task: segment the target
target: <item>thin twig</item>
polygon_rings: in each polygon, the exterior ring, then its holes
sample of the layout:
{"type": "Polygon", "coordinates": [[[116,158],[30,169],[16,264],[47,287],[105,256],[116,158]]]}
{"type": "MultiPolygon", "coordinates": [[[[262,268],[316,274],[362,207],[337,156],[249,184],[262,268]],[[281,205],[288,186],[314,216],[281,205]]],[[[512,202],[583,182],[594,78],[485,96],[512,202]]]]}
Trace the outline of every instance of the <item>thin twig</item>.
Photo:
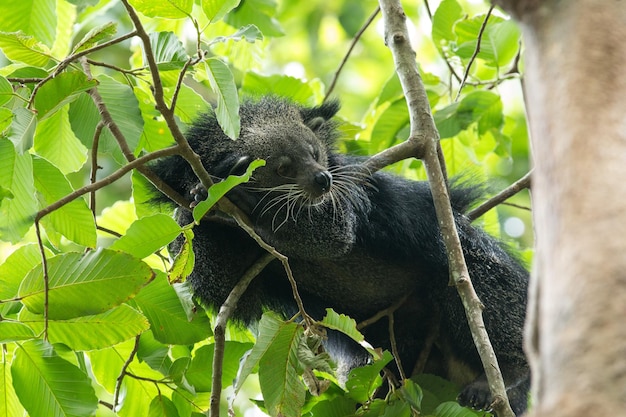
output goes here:
{"type": "Polygon", "coordinates": [[[462,90],[469,75],[470,70],[472,65],[480,51],[480,48],[483,34],[495,5],[492,4],[489,9],[482,24],[477,37],[477,43],[474,52],[469,61],[464,74],[456,96],[454,102],[458,101],[462,90]]]}
{"type": "Polygon", "coordinates": [[[499,193],[483,203],[479,206],[467,213],[467,217],[471,222],[475,220],[497,205],[502,203],[509,198],[523,190],[531,187],[531,178],[532,170],[517,181],[499,193]]]}
{"type": "Polygon", "coordinates": [[[212,389],[210,403],[210,416],[219,416],[219,411],[222,386],[222,370],[225,347],[225,333],[227,322],[235,310],[239,300],[251,282],[269,263],[275,259],[273,254],[267,252],[252,265],[244,274],[239,281],[231,291],[218,312],[214,328],[214,341],[215,339],[213,362],[212,389]]]}
{"type": "Polygon", "coordinates": [[[408,298],[410,294],[405,296],[400,299],[395,303],[387,308],[384,309],[378,312],[373,316],[367,319],[362,321],[357,324],[357,329],[361,330],[362,329],[375,323],[382,318],[394,313],[397,310],[405,303],[408,298]]]}
{"type": "MultiPolygon", "coordinates": [[[[105,125],[101,120],[97,125],[94,134],[92,147],[91,154],[91,165],[90,184],[97,182],[97,171],[102,168],[98,164],[98,155],[99,141],[101,133],[105,125]]],[[[95,219],[96,215],[96,195],[94,190],[90,194],[90,204],[92,213],[95,219]]]]}
{"type": "Polygon", "coordinates": [[[48,329],[49,317],[48,313],[49,307],[49,279],[47,259],[45,252],[45,248],[43,244],[41,233],[41,227],[38,219],[35,219],[35,226],[38,245],[40,250],[40,254],[42,259],[42,268],[44,284],[44,319],[43,340],[48,342],[48,329]]]}
{"type": "Polygon", "coordinates": [[[338,80],[339,76],[348,60],[348,59],[356,45],[365,31],[371,24],[380,11],[380,5],[375,10],[369,17],[361,28],[355,35],[350,45],[337,70],[334,75],[326,94],[324,101],[326,101],[331,95],[335,87],[338,80]]]}
{"type": "Polygon", "coordinates": [[[137,352],[138,352],[139,346],[140,335],[135,336],[135,342],[132,350],[128,358],[125,362],[122,367],[119,375],[116,381],[114,392],[113,410],[116,410],[119,402],[119,398],[121,387],[124,377],[127,373],[128,368],[132,362],[137,352]]]}
{"type": "Polygon", "coordinates": [[[104,187],[116,181],[132,170],[141,166],[152,160],[163,157],[178,154],[178,145],[172,147],[152,152],[134,160],[106,177],[96,182],[83,187],[71,193],[39,211],[34,218],[36,222],[48,214],[56,210],[83,195],[104,187]]]}
{"type": "Polygon", "coordinates": [[[390,313],[388,316],[388,331],[390,338],[390,342],[392,351],[399,373],[401,380],[406,380],[406,375],[403,368],[399,352],[397,346],[394,327],[395,323],[394,314],[390,313]]]}

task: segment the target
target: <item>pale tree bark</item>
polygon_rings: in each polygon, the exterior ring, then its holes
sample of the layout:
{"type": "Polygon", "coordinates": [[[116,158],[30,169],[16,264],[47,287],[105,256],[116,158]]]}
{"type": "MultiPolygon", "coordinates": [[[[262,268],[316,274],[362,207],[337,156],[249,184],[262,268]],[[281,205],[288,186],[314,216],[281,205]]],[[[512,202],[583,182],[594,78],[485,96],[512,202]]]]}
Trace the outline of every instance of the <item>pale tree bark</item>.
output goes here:
{"type": "Polygon", "coordinates": [[[626,44],[626,0],[497,0],[521,22],[525,46],[525,89],[535,164],[533,176],[533,208],[536,233],[536,252],[527,328],[527,346],[533,374],[534,416],[626,416],[626,44]]]}

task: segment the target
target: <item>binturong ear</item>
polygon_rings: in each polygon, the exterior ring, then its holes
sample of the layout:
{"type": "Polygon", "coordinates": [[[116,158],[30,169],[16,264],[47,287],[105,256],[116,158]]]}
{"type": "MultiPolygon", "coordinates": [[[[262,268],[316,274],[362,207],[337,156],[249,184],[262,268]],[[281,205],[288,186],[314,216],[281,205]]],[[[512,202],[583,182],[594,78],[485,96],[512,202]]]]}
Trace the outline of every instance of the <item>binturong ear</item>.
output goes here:
{"type": "Polygon", "coordinates": [[[317,126],[317,130],[322,125],[324,121],[331,119],[340,109],[340,105],[339,101],[334,99],[326,101],[319,106],[308,108],[299,108],[303,119],[303,122],[313,130],[316,130],[308,123],[313,123],[314,119],[321,119],[322,123],[318,121],[314,122],[314,126],[317,126]],[[318,125],[316,124],[321,123],[318,125]]]}

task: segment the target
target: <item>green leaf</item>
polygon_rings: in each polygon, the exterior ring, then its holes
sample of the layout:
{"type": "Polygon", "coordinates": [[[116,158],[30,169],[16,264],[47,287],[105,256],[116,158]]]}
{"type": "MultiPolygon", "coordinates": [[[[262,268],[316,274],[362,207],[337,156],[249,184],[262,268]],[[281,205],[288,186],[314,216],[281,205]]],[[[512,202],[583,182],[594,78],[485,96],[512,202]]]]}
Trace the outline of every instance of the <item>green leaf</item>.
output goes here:
{"type": "Polygon", "coordinates": [[[275,95],[287,97],[294,101],[307,105],[316,105],[316,97],[311,85],[297,78],[283,75],[273,75],[267,76],[249,71],[246,73],[242,82],[242,89],[245,93],[253,95],[266,94],[270,92],[275,95]]]}
{"type": "Polygon", "coordinates": [[[475,411],[465,407],[463,407],[456,402],[450,401],[439,405],[434,412],[434,416],[439,417],[478,417],[491,416],[490,413],[475,411]]]}
{"type": "Polygon", "coordinates": [[[34,113],[26,108],[19,107],[13,110],[15,116],[13,122],[10,127],[10,132],[8,137],[15,146],[15,147],[20,154],[24,153],[32,147],[37,125],[37,119],[34,113]]]}
{"type": "MultiPolygon", "coordinates": [[[[140,313],[125,303],[104,313],[95,315],[79,317],[65,320],[48,320],[48,336],[50,343],[61,343],[76,351],[82,351],[107,348],[129,339],[147,330],[149,326],[147,319],[140,313]]],[[[42,333],[44,328],[44,316],[35,314],[23,309],[19,317],[20,321],[28,326],[38,334],[42,333]]]]}
{"type": "Polygon", "coordinates": [[[376,360],[381,358],[380,352],[372,347],[371,345],[364,340],[364,336],[358,331],[356,321],[345,314],[339,314],[330,308],[326,308],[326,314],[321,323],[325,327],[341,332],[349,337],[359,344],[371,354],[374,358],[376,360]]]}
{"type": "Polygon", "coordinates": [[[439,5],[433,17],[432,32],[433,43],[439,48],[444,44],[451,42],[457,39],[453,29],[457,21],[463,18],[463,10],[456,0],[443,0],[439,5]]]}
{"type": "Polygon", "coordinates": [[[58,356],[51,345],[43,341],[38,340],[24,343],[17,349],[11,370],[13,379],[13,385],[18,397],[31,417],[68,417],[73,416],[80,417],[92,415],[96,410],[98,401],[87,375],[71,363],[58,356]]]}
{"type": "Polygon", "coordinates": [[[0,342],[1,344],[23,340],[31,339],[35,337],[35,333],[31,328],[24,324],[19,322],[0,321],[0,342]]]}
{"type": "Polygon", "coordinates": [[[499,95],[488,91],[475,91],[464,97],[457,109],[457,113],[462,121],[462,125],[468,125],[474,122],[478,122],[478,126],[479,134],[483,134],[490,129],[500,129],[504,123],[504,119],[502,111],[503,107],[499,95]]]}
{"type": "Polygon", "coordinates": [[[22,31],[9,33],[5,32],[0,32],[0,48],[7,58],[14,62],[19,62],[36,67],[43,67],[50,61],[50,53],[47,47],[37,41],[34,37],[25,35],[22,31]]]}
{"type": "MultiPolygon", "coordinates": [[[[134,93],[138,101],[144,125],[140,141],[137,147],[139,149],[144,149],[147,151],[155,151],[175,144],[175,141],[165,121],[160,113],[155,107],[151,93],[139,87],[134,87],[134,93]]],[[[179,113],[179,107],[187,107],[185,102],[182,106],[179,100],[174,112],[179,113]]],[[[153,200],[150,204],[154,207],[156,204],[153,200]]],[[[184,89],[186,90],[189,88],[183,85],[184,89]]],[[[141,217],[139,211],[137,216],[141,217]]],[[[155,186],[151,186],[152,191],[155,186]]],[[[149,197],[152,200],[154,196],[149,197]]]]}
{"type": "Polygon", "coordinates": [[[179,417],[178,411],[176,407],[172,401],[168,398],[162,395],[158,395],[151,400],[148,417],[179,417]]]}
{"type": "MultiPolygon", "coordinates": [[[[79,253],[66,253],[48,259],[49,290],[48,295],[48,318],[54,320],[60,320],[103,313],[129,299],[154,278],[154,273],[146,264],[126,254],[104,249],[100,249],[83,254],[79,253]]],[[[23,304],[33,313],[44,314],[44,288],[43,271],[41,265],[31,270],[22,283],[19,292],[23,304]]]]}
{"type": "Polygon", "coordinates": [[[210,45],[220,42],[226,42],[230,40],[235,41],[240,41],[245,39],[248,42],[253,43],[258,40],[263,40],[263,35],[256,26],[251,24],[243,27],[233,34],[228,36],[220,36],[216,37],[210,41],[210,45]]]}
{"type": "MultiPolygon", "coordinates": [[[[91,149],[93,145],[94,134],[97,126],[101,119],[99,112],[89,94],[80,94],[77,99],[70,104],[69,109],[69,118],[72,129],[74,133],[84,146],[91,149]]],[[[102,151],[101,148],[101,143],[98,151],[102,151]]]]}
{"type": "Polygon", "coordinates": [[[134,222],[126,232],[126,234],[113,243],[110,249],[118,250],[129,253],[138,258],[144,258],[157,251],[172,241],[181,233],[181,229],[174,219],[169,216],[162,214],[157,214],[149,217],[145,217],[134,222]]]}
{"type": "Polygon", "coordinates": [[[226,14],[239,5],[241,0],[202,0],[202,9],[204,13],[211,23],[223,18],[226,14]]]}
{"type": "Polygon", "coordinates": [[[174,256],[174,261],[169,274],[169,281],[173,283],[180,283],[185,282],[186,278],[190,275],[193,270],[195,263],[195,254],[193,250],[192,241],[194,235],[192,229],[183,229],[183,243],[178,253],[170,255],[174,256]]]}
{"type": "Polygon", "coordinates": [[[19,155],[15,150],[13,143],[9,140],[0,138],[0,184],[12,193],[13,198],[4,198],[0,203],[0,240],[15,242],[22,238],[33,224],[34,216],[37,210],[37,205],[34,195],[32,157],[27,153],[19,155]]]}
{"type": "MultiPolygon", "coordinates": [[[[214,344],[210,344],[197,349],[186,374],[187,381],[199,392],[210,392],[212,387],[214,344]]],[[[243,343],[230,341],[226,341],[225,346],[223,364],[222,385],[226,387],[233,385],[233,381],[237,375],[239,367],[239,363],[244,354],[252,348],[254,344],[248,343],[243,343]]]]}
{"type": "Polygon", "coordinates": [[[459,102],[456,102],[436,111],[433,115],[434,120],[441,139],[443,139],[456,136],[458,133],[466,128],[468,124],[464,121],[462,122],[457,116],[457,110],[460,104],[459,102]]]}
{"type": "Polygon", "coordinates": [[[113,36],[117,30],[117,23],[111,22],[107,22],[90,30],[74,47],[71,54],[75,54],[86,50],[113,36]]]}
{"type": "Polygon", "coordinates": [[[21,0],[19,1],[6,1],[0,2],[0,19],[2,30],[8,32],[22,31],[40,41],[51,47],[55,41],[57,24],[56,5],[56,0],[21,0]]]}
{"type": "MultiPolygon", "coordinates": [[[[98,91],[102,97],[103,101],[111,115],[112,119],[119,128],[124,136],[131,150],[136,151],[137,146],[143,130],[143,120],[137,99],[132,89],[128,86],[119,82],[108,76],[100,75],[98,79],[99,84],[98,91]]],[[[105,129],[101,143],[100,151],[104,152],[108,152],[119,156],[119,147],[116,140],[112,136],[108,129],[105,129]]]]}
{"type": "Polygon", "coordinates": [[[208,191],[208,198],[196,205],[193,210],[193,215],[196,222],[199,222],[215,203],[225,195],[229,191],[236,186],[249,180],[254,170],[259,167],[265,165],[265,161],[261,160],[254,160],[248,167],[245,173],[242,176],[230,175],[224,180],[211,186],[208,191]]]}
{"type": "Polygon", "coordinates": [[[0,363],[0,416],[4,417],[21,416],[25,415],[25,411],[18,398],[13,387],[13,382],[11,374],[11,364],[13,355],[10,349],[3,351],[3,359],[0,363]]]}
{"type": "MultiPolygon", "coordinates": [[[[79,197],[47,215],[43,219],[45,227],[60,233],[70,240],[86,247],[95,247],[97,238],[95,222],[91,211],[83,198],[79,197]]],[[[74,191],[71,187],[67,179],[56,167],[46,160],[35,156],[33,160],[34,184],[42,199],[42,203],[47,206],[59,200],[74,191]]]]}
{"type": "Polygon", "coordinates": [[[0,76],[0,105],[2,105],[6,103],[12,99],[14,95],[13,89],[11,85],[8,80],[4,77],[0,76]]]}
{"type": "Polygon", "coordinates": [[[360,403],[364,403],[372,398],[374,391],[382,384],[382,378],[380,377],[380,373],[385,366],[393,360],[393,356],[386,350],[383,354],[382,359],[378,360],[371,364],[362,367],[354,368],[349,374],[346,384],[347,395],[360,403]]]}
{"type": "MultiPolygon", "coordinates": [[[[7,257],[3,264],[0,265],[0,300],[8,299],[17,297],[20,284],[23,279],[30,270],[41,263],[41,253],[37,244],[28,244],[20,247],[7,257]]],[[[51,255],[50,251],[45,249],[47,257],[51,255]]]]}
{"type": "Polygon", "coordinates": [[[287,417],[300,417],[301,409],[304,404],[306,390],[300,379],[299,365],[297,353],[303,333],[303,327],[295,323],[283,323],[273,335],[272,342],[259,362],[259,381],[265,404],[271,415],[279,415],[287,417]]]}
{"type": "Polygon", "coordinates": [[[36,153],[47,160],[60,169],[63,174],[66,174],[77,171],[83,166],[87,159],[87,149],[75,135],[71,127],[68,113],[69,109],[66,106],[39,123],[36,130],[34,141],[34,148],[36,153]]]}
{"type": "MultiPolygon", "coordinates": [[[[175,110],[175,115],[181,119],[184,123],[191,123],[198,119],[200,114],[212,111],[210,104],[199,94],[192,88],[183,84],[179,90],[177,104],[175,110]]],[[[173,88],[164,88],[165,92],[168,96],[167,98],[169,103],[171,104],[171,96],[174,90],[173,88]]]]}
{"type": "Polygon", "coordinates": [[[391,146],[397,142],[397,137],[400,131],[409,125],[410,121],[406,100],[402,97],[394,102],[381,114],[372,131],[371,136],[370,152],[376,153],[391,146]]]}
{"type": "MultiPolygon", "coordinates": [[[[188,60],[189,58],[182,43],[178,38],[174,32],[157,32],[155,33],[150,33],[150,41],[152,48],[154,57],[158,66],[160,71],[174,70],[181,69],[188,60]]],[[[147,60],[144,54],[144,65],[147,66],[147,60]]]]}
{"type": "Polygon", "coordinates": [[[89,80],[84,72],[77,71],[62,73],[45,83],[38,91],[34,101],[35,107],[38,113],[38,118],[40,121],[51,115],[65,105],[76,99],[79,94],[96,86],[97,82],[94,80],[89,80]]]}
{"type": "Polygon", "coordinates": [[[266,354],[281,328],[283,321],[278,318],[274,313],[264,313],[259,323],[257,340],[249,354],[245,358],[240,367],[235,386],[235,394],[240,390],[243,384],[252,371],[259,363],[262,357],[266,354]]]}
{"type": "Polygon", "coordinates": [[[224,21],[233,27],[238,28],[252,24],[258,27],[265,36],[283,36],[284,32],[278,21],[273,17],[277,11],[277,5],[275,1],[271,0],[247,0],[240,3],[239,6],[230,13],[226,15],[224,21]]]}
{"type": "Polygon", "coordinates": [[[240,130],[239,101],[237,91],[233,76],[227,65],[217,58],[211,58],[205,61],[206,72],[212,89],[217,96],[217,107],[215,112],[218,121],[224,133],[232,139],[238,138],[240,130]]]}
{"type": "Polygon", "coordinates": [[[175,291],[168,283],[164,273],[159,273],[157,279],[143,289],[133,300],[149,320],[155,339],[165,344],[178,344],[182,345],[195,343],[205,339],[211,335],[211,326],[208,318],[201,309],[190,321],[175,291]]]}
{"type": "Polygon", "coordinates": [[[130,4],[136,9],[143,14],[150,17],[160,17],[173,19],[186,17],[191,13],[193,5],[193,0],[129,0],[130,4]]]}

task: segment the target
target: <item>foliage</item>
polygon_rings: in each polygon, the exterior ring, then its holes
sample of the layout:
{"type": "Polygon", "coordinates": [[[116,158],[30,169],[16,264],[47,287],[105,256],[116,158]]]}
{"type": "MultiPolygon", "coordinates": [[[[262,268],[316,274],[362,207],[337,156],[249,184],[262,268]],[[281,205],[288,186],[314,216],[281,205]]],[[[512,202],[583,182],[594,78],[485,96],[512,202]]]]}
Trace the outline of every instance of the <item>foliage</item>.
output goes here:
{"type": "MultiPolygon", "coordinates": [[[[169,216],[169,209],[152,202],[147,180],[135,170],[129,179],[128,162],[174,145],[175,133],[154,102],[159,90],[149,63],[155,63],[165,105],[173,105],[176,124],[184,129],[201,113],[214,110],[226,133],[233,138],[239,133],[238,95],[273,92],[310,105],[322,101],[345,51],[377,3],[358,0],[289,2],[279,5],[270,0],[189,0],[129,1],[149,33],[149,44],[139,43],[128,12],[121,2],[110,0],[26,0],[0,3],[0,48],[4,65],[0,70],[0,258],[5,261],[0,265],[0,416],[196,416],[208,409],[214,349],[210,315],[195,305],[184,283],[168,283],[165,246],[181,233],[192,240],[192,230],[178,226],[169,216]]],[[[406,2],[408,18],[417,23],[415,46],[450,172],[470,172],[501,187],[527,171],[526,125],[517,94],[519,29],[506,17],[492,15],[484,25],[488,6],[442,0],[431,19],[425,6],[406,2]]],[[[379,371],[393,358],[372,348],[377,361],[352,373],[344,389],[334,379],[329,358],[319,352],[319,337],[304,331],[302,325],[266,315],[261,322],[255,345],[248,331],[230,327],[222,376],[223,385],[238,394],[228,405],[240,415],[250,406],[257,378],[264,400],[255,403],[272,415],[343,416],[356,415],[414,415],[459,416],[475,415],[453,403],[456,391],[447,382],[427,377],[406,381],[385,400],[372,398],[383,382],[379,371]]],[[[373,154],[405,139],[408,131],[406,104],[390,58],[374,23],[364,33],[331,94],[343,99],[343,151],[373,154]]],[[[353,321],[331,311],[322,325],[344,332],[364,344],[353,321]]],[[[389,168],[413,178],[424,178],[419,162],[406,161],[389,168]]],[[[192,255],[177,263],[170,279],[177,282],[193,264],[192,255]]],[[[496,210],[482,219],[489,230],[500,235],[496,210]]],[[[208,206],[227,191],[215,188],[208,206]]],[[[248,177],[232,178],[226,186],[234,186],[248,177]]],[[[511,209],[497,209],[507,219],[511,209]]],[[[514,212],[527,221],[526,213],[514,212]]]]}

